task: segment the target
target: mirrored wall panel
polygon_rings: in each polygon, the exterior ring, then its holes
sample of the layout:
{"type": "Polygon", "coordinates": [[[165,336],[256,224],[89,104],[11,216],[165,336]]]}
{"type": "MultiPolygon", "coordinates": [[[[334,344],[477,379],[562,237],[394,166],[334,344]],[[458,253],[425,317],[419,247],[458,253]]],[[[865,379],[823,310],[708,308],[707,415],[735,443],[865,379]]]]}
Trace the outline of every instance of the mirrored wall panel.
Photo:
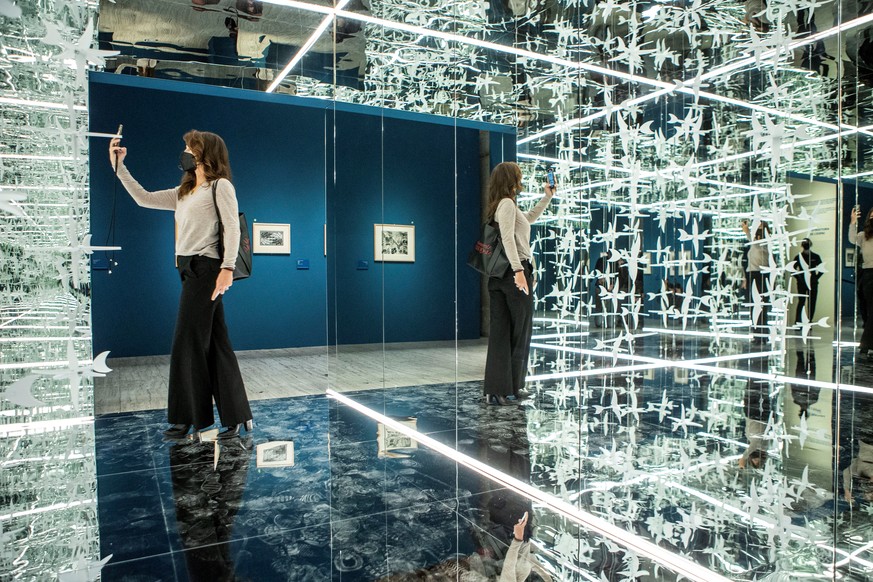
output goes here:
{"type": "MultiPolygon", "coordinates": [[[[342,0],[335,2],[203,0],[118,0],[51,13],[0,1],[9,70],[6,145],[4,240],[9,281],[6,404],[10,422],[55,421],[41,406],[87,421],[96,412],[96,478],[101,551],[73,552],[92,560],[108,559],[107,580],[171,569],[179,581],[206,571],[267,579],[402,580],[447,574],[494,580],[514,561],[518,580],[660,580],[867,579],[873,568],[869,514],[873,435],[867,435],[873,325],[864,332],[873,290],[873,168],[869,167],[871,6],[839,1],[577,2],[342,0]],[[213,426],[196,426],[177,439],[161,434],[173,420],[173,337],[177,333],[179,217],[140,208],[105,157],[110,138],[120,134],[127,169],[149,191],[178,185],[184,134],[192,128],[217,133],[226,141],[235,191],[253,245],[252,277],[233,283],[221,300],[255,424],[226,437],[219,394],[213,426]],[[65,388],[44,383],[75,382],[70,398],[50,404],[39,391],[65,388]],[[468,266],[501,254],[507,263],[488,276],[468,266]],[[129,513],[154,544],[140,544],[118,517],[129,513]],[[86,135],[90,137],[90,182],[80,175],[86,135]],[[45,199],[47,184],[78,197],[45,199]],[[73,67],[32,75],[38,62],[73,67]],[[131,434],[137,446],[118,447],[131,434]]],[[[93,459],[90,440],[71,438],[53,454],[93,459]]],[[[52,571],[80,569],[65,553],[52,571]]],[[[13,539],[28,545],[40,535],[29,530],[13,539]]],[[[9,435],[10,460],[23,448],[9,435]]]]}
{"type": "Polygon", "coordinates": [[[0,570],[4,579],[81,579],[100,558],[97,522],[93,378],[107,374],[106,355],[92,351],[89,257],[103,247],[90,233],[89,216],[87,73],[89,64],[100,64],[105,53],[92,47],[96,15],[94,3],[1,2],[0,11],[0,65],[4,72],[0,85],[0,307],[0,487],[3,501],[0,510],[0,570]]]}

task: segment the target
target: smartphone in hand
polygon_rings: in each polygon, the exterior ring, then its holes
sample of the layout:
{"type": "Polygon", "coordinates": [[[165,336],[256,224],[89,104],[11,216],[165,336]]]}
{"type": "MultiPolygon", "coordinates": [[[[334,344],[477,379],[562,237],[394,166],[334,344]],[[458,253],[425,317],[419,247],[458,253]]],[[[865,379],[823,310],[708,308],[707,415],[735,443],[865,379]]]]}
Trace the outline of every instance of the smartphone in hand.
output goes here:
{"type": "Polygon", "coordinates": [[[549,187],[553,190],[556,186],[556,181],[554,169],[553,167],[549,167],[547,171],[547,179],[549,187]]]}

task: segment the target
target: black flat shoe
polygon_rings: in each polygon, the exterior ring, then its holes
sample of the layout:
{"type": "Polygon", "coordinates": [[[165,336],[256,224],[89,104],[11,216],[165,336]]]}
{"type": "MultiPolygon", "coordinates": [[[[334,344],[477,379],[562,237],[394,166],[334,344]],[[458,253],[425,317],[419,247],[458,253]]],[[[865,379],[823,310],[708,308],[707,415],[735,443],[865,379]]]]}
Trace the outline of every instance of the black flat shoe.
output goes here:
{"type": "Polygon", "coordinates": [[[519,401],[525,400],[529,398],[531,394],[528,390],[524,389],[521,389],[514,394],[516,400],[519,401]]]}
{"type": "Polygon", "coordinates": [[[245,422],[246,423],[241,423],[234,426],[226,428],[226,429],[218,434],[218,439],[228,439],[232,438],[239,437],[241,429],[245,428],[246,432],[251,432],[253,429],[253,421],[250,419],[245,422]]]}
{"type": "Polygon", "coordinates": [[[168,438],[172,438],[176,439],[185,437],[191,429],[192,425],[186,424],[173,424],[170,428],[163,431],[163,435],[168,438]]]}

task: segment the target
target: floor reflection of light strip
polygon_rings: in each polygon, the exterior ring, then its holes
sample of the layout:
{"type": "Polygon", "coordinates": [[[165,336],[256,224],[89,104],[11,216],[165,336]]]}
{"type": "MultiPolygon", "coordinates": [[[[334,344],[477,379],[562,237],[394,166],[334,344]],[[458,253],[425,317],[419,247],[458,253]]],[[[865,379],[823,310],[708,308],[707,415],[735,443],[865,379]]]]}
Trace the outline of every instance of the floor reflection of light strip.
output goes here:
{"type": "Polygon", "coordinates": [[[495,469],[436,440],[371,409],[336,391],[328,388],[327,396],[413,439],[417,442],[498,483],[517,491],[533,501],[538,501],[551,510],[612,540],[623,547],[664,566],[675,573],[700,582],[729,582],[728,579],[703,566],[667,550],[640,536],[614,525],[606,520],[584,511],[555,496],[545,493],[526,483],[495,469]]]}
{"type": "Polygon", "coordinates": [[[565,346],[559,346],[548,344],[531,343],[531,347],[564,351],[570,351],[576,353],[598,357],[637,361],[655,364],[666,363],[672,366],[683,367],[695,364],[711,363],[725,361],[742,360],[765,357],[782,354],[779,350],[743,353],[721,356],[716,356],[692,360],[672,360],[620,353],[565,346]]]}
{"type": "Polygon", "coordinates": [[[532,321],[536,322],[553,323],[557,323],[570,325],[591,326],[587,320],[569,320],[556,318],[540,317],[534,317],[532,321]]]}
{"type": "Polygon", "coordinates": [[[873,388],[849,384],[842,384],[795,377],[730,368],[702,365],[701,362],[726,361],[730,359],[741,360],[781,354],[781,351],[760,352],[748,353],[697,360],[666,360],[633,355],[609,352],[605,352],[574,347],[532,343],[531,347],[584,354],[617,359],[628,359],[653,363],[662,362],[670,362],[670,366],[690,369],[705,372],[712,375],[717,375],[757,379],[772,382],[801,386],[806,386],[861,393],[873,394],[873,388]]]}
{"type": "Polygon", "coordinates": [[[539,375],[530,375],[526,377],[526,381],[530,382],[554,379],[577,378],[592,376],[599,376],[609,374],[616,374],[620,373],[641,371],[669,367],[667,364],[639,364],[610,368],[609,370],[597,369],[577,370],[565,372],[558,372],[539,375]]]}
{"type": "MultiPolygon", "coordinates": [[[[697,490],[675,482],[667,482],[666,485],[685,492],[704,501],[749,521],[767,530],[782,529],[774,517],[770,519],[758,516],[751,516],[749,512],[697,490]]],[[[815,546],[833,553],[838,553],[846,556],[845,563],[850,560],[868,568],[873,568],[873,563],[853,555],[843,550],[837,549],[820,541],[814,541],[815,546]]],[[[790,532],[791,536],[796,539],[808,542],[810,536],[795,532],[790,532]]],[[[873,548],[873,542],[869,545],[873,548]]],[[[858,549],[865,549],[866,546],[858,549]]]]}
{"type": "Polygon", "coordinates": [[[816,544],[822,548],[847,556],[831,566],[834,568],[847,565],[851,561],[857,562],[868,568],[873,568],[873,563],[858,557],[861,552],[873,549],[873,542],[868,542],[868,543],[854,550],[850,553],[840,549],[835,549],[820,543],[816,544]]]}
{"type": "MultiPolygon", "coordinates": [[[[567,333],[550,334],[540,335],[533,335],[531,339],[533,340],[552,339],[559,339],[575,337],[582,337],[589,336],[591,332],[571,332],[567,333]]],[[[34,338],[37,339],[43,339],[41,338],[34,338]]]]}
{"type": "Polygon", "coordinates": [[[746,339],[751,339],[752,335],[750,334],[737,334],[722,332],[705,332],[689,330],[677,330],[666,328],[659,328],[645,327],[641,329],[645,331],[673,335],[725,338],[746,339]]]}
{"type": "MultiPolygon", "coordinates": [[[[571,495],[571,500],[577,499],[586,493],[596,491],[602,491],[624,486],[635,485],[650,480],[673,475],[680,474],[684,475],[719,464],[724,465],[742,458],[742,454],[738,454],[689,466],[675,469],[668,469],[652,470],[651,472],[642,474],[629,480],[619,482],[613,481],[591,482],[588,488],[571,495]]],[[[742,442],[744,448],[748,445],[742,442]]]]}

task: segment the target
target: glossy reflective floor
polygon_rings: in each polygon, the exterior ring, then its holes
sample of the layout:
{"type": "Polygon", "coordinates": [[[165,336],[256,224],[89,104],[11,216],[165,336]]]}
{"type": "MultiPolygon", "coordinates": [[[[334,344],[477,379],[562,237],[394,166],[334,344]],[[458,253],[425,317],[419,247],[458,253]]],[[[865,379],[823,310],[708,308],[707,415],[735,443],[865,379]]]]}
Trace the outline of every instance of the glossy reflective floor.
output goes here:
{"type": "Polygon", "coordinates": [[[163,442],[164,411],[104,415],[97,419],[98,485],[102,555],[114,554],[103,579],[418,580],[457,569],[496,579],[514,521],[529,510],[537,563],[558,580],[672,579],[666,568],[621,549],[627,540],[644,539],[733,580],[797,578],[865,580],[873,574],[873,509],[861,442],[870,442],[873,397],[864,390],[873,375],[873,363],[823,337],[807,343],[791,340],[786,350],[770,350],[770,343],[660,332],[635,339],[633,355],[591,350],[616,336],[613,330],[593,329],[577,345],[534,343],[529,388],[534,396],[518,405],[502,407],[482,405],[479,382],[435,384],[345,394],[368,409],[369,417],[331,398],[315,396],[255,401],[252,406],[258,424],[253,435],[220,446],[217,460],[215,443],[163,442]],[[379,415],[394,419],[462,453],[459,462],[377,425],[379,415]],[[577,524],[592,515],[624,529],[623,539],[609,539],[577,524]],[[502,486],[500,475],[508,475],[546,495],[533,501],[502,486]],[[294,441],[294,466],[258,467],[288,457],[277,441],[294,441]],[[478,460],[497,472],[491,479],[464,466],[478,460]],[[833,381],[837,369],[844,383],[839,392],[816,384],[833,381]],[[256,445],[273,442],[259,461],[256,445]],[[558,501],[570,504],[571,511],[555,511],[558,501]]]}

